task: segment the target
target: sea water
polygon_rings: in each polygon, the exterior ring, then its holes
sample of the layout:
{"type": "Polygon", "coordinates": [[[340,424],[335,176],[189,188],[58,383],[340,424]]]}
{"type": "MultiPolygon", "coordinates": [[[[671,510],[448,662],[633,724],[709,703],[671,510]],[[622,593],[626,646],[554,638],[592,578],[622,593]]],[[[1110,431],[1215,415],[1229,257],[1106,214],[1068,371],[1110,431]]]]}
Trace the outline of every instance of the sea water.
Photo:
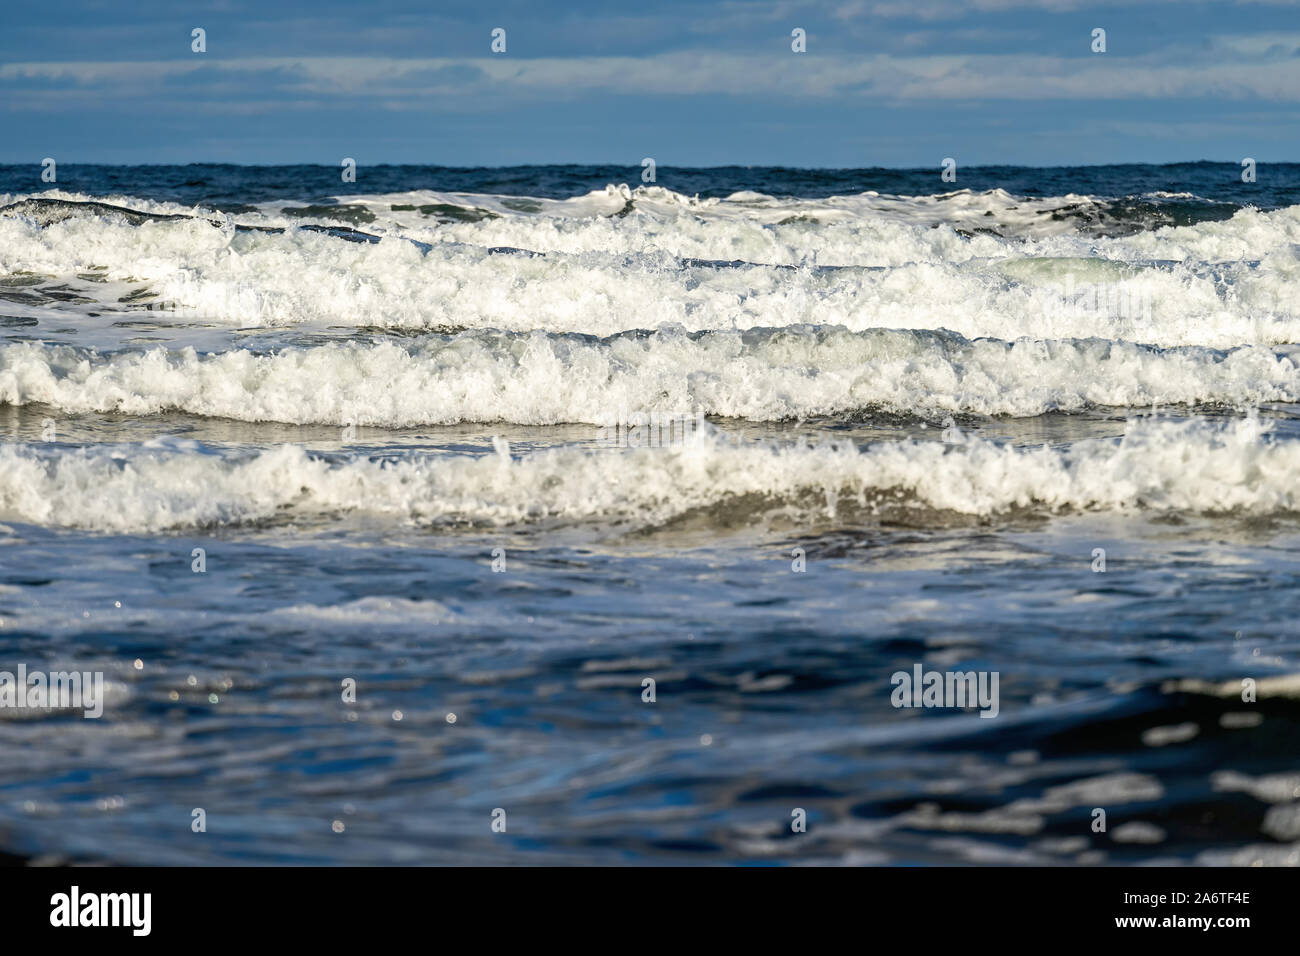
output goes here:
{"type": "Polygon", "coordinates": [[[328,167],[60,167],[58,184],[40,183],[38,167],[0,167],[0,344],[0,671],[103,673],[100,719],[62,709],[0,708],[0,849],[19,856],[129,863],[1300,863],[1300,591],[1300,165],[1262,165],[1250,184],[1231,163],[1172,166],[964,169],[957,185],[929,170],[663,169],[646,185],[635,167],[360,168],[354,185],[328,167]],[[891,675],[920,673],[996,689],[997,701],[896,706],[891,675]]]}

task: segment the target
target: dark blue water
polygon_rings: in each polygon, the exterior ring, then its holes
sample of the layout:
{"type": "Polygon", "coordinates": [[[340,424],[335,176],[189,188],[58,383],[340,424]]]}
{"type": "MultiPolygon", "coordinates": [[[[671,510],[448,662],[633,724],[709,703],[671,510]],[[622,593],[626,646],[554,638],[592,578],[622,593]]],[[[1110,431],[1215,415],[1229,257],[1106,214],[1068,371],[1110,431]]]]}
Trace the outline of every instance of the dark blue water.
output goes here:
{"type": "MultiPolygon", "coordinates": [[[[1300,163],[1267,163],[1257,166],[1255,183],[1243,183],[1241,165],[1203,161],[1160,165],[1140,164],[1065,167],[961,166],[955,184],[941,181],[941,169],[801,169],[737,166],[702,168],[657,166],[655,184],[686,195],[721,198],[741,190],[812,199],[870,191],[906,196],[924,196],[960,188],[980,192],[997,189],[1024,196],[1061,196],[1073,194],[1165,206],[1176,216],[1190,217],[1210,203],[1273,209],[1300,203],[1300,163]],[[1188,193],[1197,198],[1156,200],[1152,193],[1188,193]]],[[[558,165],[490,168],[394,165],[360,166],[356,183],[342,183],[339,168],[319,165],[251,166],[216,164],[113,166],[68,163],[58,166],[58,187],[99,196],[118,194],[223,208],[282,200],[297,202],[357,194],[396,193],[418,190],[516,195],[559,199],[601,189],[610,183],[642,184],[641,167],[558,165]]],[[[0,192],[26,193],[41,190],[40,165],[0,165],[0,192]]]]}

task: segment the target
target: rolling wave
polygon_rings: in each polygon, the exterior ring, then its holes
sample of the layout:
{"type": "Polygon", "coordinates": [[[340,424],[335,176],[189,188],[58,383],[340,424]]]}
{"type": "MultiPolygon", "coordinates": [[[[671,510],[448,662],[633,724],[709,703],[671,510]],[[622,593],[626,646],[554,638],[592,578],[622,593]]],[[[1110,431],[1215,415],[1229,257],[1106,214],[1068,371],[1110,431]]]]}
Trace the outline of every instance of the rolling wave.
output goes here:
{"type": "Polygon", "coordinates": [[[63,412],[101,411],[143,416],[172,411],[253,422],[401,427],[469,422],[539,425],[566,423],[614,424],[628,413],[658,412],[771,421],[851,414],[870,409],[925,416],[947,413],[1024,416],[1097,407],[1139,407],[1201,404],[1239,406],[1300,401],[1300,354],[1295,347],[1242,346],[1224,351],[1197,347],[1160,348],[1101,340],[967,340],[956,333],[795,326],[747,331],[623,333],[603,338],[570,334],[478,331],[401,340],[350,341],[272,350],[233,349],[203,354],[192,348],[110,351],[28,342],[0,346],[0,404],[40,403],[63,412]]]}
{"type": "Polygon", "coordinates": [[[35,309],[51,306],[81,317],[148,307],[176,325],[195,322],[240,329],[348,328],[537,330],[607,336],[634,329],[736,330],[811,325],[867,329],[951,330],[967,338],[1105,339],[1166,347],[1272,345],[1300,342],[1300,206],[1268,212],[1241,210],[1229,220],[1097,240],[1074,234],[1035,239],[967,238],[955,231],[870,217],[820,226],[771,224],[742,216],[679,219],[654,225],[623,218],[499,219],[399,234],[378,229],[366,241],[340,242],[338,231],[275,226],[259,232],[198,218],[127,220],[111,214],[68,218],[43,224],[23,215],[0,217],[1,269],[8,274],[0,298],[35,309]]]}
{"type": "Polygon", "coordinates": [[[398,459],[316,455],[296,444],[243,453],[172,439],[140,444],[45,450],[33,445],[0,445],[0,520],[120,532],[158,531],[361,514],[421,525],[496,526],[544,521],[654,528],[704,512],[721,524],[777,516],[801,522],[869,523],[913,513],[967,516],[1097,510],[1259,515],[1294,513],[1300,505],[1300,441],[1270,441],[1251,418],[1220,427],[1195,419],[1183,422],[1131,422],[1122,440],[1080,441],[1067,448],[1010,446],[974,438],[880,443],[861,448],[850,442],[776,445],[733,442],[706,427],[674,446],[594,450],[571,446],[514,457],[503,440],[490,455],[404,455],[398,459]]]}

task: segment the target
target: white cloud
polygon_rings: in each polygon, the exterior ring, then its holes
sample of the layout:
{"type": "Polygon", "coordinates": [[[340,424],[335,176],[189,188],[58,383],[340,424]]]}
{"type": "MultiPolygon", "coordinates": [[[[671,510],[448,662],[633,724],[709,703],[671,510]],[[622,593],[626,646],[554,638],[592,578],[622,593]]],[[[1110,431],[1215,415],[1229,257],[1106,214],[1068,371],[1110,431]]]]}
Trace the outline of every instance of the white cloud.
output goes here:
{"type": "Polygon", "coordinates": [[[154,96],[172,85],[196,90],[217,89],[229,100],[257,102],[264,98],[362,96],[434,107],[436,96],[509,96],[512,100],[583,97],[601,93],[628,95],[718,95],[781,98],[862,98],[887,102],[926,100],[1132,100],[1199,97],[1300,101],[1300,56],[1289,55],[1294,38],[1269,38],[1227,37],[1217,51],[1185,51],[1133,58],[1090,56],[1067,58],[1017,54],[924,56],[669,53],[645,57],[414,59],[317,57],[222,60],[208,65],[189,61],[77,63],[23,63],[0,66],[0,86],[12,100],[22,93],[37,95],[45,108],[57,103],[60,95],[154,96]]]}
{"type": "MultiPolygon", "coordinates": [[[[980,13],[997,13],[1020,9],[1028,9],[1039,12],[1064,13],[1080,10],[1095,10],[1104,6],[1121,7],[1130,10],[1135,6],[1153,6],[1185,4],[1187,0],[1144,0],[1141,4],[1125,3],[1113,0],[1109,4],[1095,0],[886,0],[849,0],[836,8],[835,15],[837,19],[848,20],[871,16],[883,18],[916,18],[926,20],[954,19],[980,13]]],[[[1285,6],[1293,4],[1296,0],[1235,0],[1236,5],[1266,5],[1285,6]]]]}

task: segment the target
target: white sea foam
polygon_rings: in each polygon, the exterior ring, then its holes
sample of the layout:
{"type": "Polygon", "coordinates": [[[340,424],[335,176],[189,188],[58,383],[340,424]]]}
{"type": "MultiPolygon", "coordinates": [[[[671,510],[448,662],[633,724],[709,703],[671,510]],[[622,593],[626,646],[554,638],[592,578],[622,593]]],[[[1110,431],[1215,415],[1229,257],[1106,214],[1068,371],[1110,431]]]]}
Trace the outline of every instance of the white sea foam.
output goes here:
{"type": "Polygon", "coordinates": [[[596,339],[572,335],[475,332],[414,342],[341,343],[262,354],[240,349],[211,354],[159,348],[103,354],[88,349],[23,342],[0,347],[0,404],[43,403],[68,412],[114,411],[141,416],[170,410],[249,421],[394,426],[477,422],[613,424],[620,411],[696,411],[715,416],[773,420],[845,413],[873,406],[907,413],[960,412],[1025,416],[1092,406],[1141,406],[1195,403],[1244,405],[1300,399],[1300,348],[1242,347],[1224,352],[1192,347],[1164,350],[1107,341],[969,341],[951,333],[795,327],[692,335],[677,331],[596,339]]]}
{"type": "MultiPolygon", "coordinates": [[[[978,230],[999,229],[1005,234],[1045,236],[1070,234],[1088,217],[1098,218],[1107,204],[1088,196],[1021,197],[1000,189],[978,192],[964,189],[927,196],[897,196],[873,191],[815,199],[779,197],[744,190],[723,198],[689,196],[658,185],[627,186],[611,184],[604,189],[562,200],[464,193],[421,191],[393,194],[338,196],[336,203],[363,207],[378,222],[394,222],[406,229],[427,227],[430,218],[447,217],[448,209],[489,215],[465,220],[501,230],[531,222],[592,219],[633,212],[648,220],[667,222],[682,220],[748,222],[767,227],[792,225],[811,226],[868,221],[887,222],[931,227],[941,225],[978,230]]],[[[275,217],[283,204],[267,203],[259,207],[265,216],[275,217]]]]}
{"type": "MultiPolygon", "coordinates": [[[[610,334],[630,329],[741,329],[813,324],[848,328],[949,329],[968,337],[1101,338],[1169,346],[1221,347],[1300,342],[1300,206],[1272,212],[1242,211],[1230,219],[1112,239],[1089,239],[1075,233],[1038,239],[964,238],[952,230],[867,215],[823,224],[767,222],[740,214],[571,218],[517,215],[482,221],[411,228],[432,250],[397,238],[390,222],[384,241],[368,245],[295,229],[282,234],[243,233],[201,221],[130,224],[112,218],[68,219],[42,228],[20,218],[0,218],[0,271],[65,276],[97,268],[110,283],[135,282],[175,311],[160,313],[175,322],[207,321],[242,327],[363,326],[416,329],[445,327],[610,334]],[[547,255],[492,254],[498,245],[540,250],[547,255]],[[682,259],[752,263],[725,269],[682,259]]],[[[103,306],[123,309],[112,296],[103,306]]]]}
{"type": "Polygon", "coordinates": [[[503,443],[490,455],[407,456],[397,461],[316,457],[295,444],[238,456],[184,441],[88,448],[52,454],[33,446],[0,445],[0,520],[123,532],[254,522],[278,517],[296,520],[353,512],[418,523],[469,522],[499,525],[547,519],[654,526],[704,507],[740,505],[752,510],[791,509],[806,521],[894,504],[982,516],[1020,508],[1049,512],[1065,509],[1128,510],[1261,514],[1296,511],[1300,503],[1300,442],[1261,440],[1251,420],[1220,427],[1195,421],[1131,423],[1123,440],[1079,442],[1069,448],[1018,448],[975,439],[956,444],[907,441],[876,444],[862,450],[849,443],[768,447],[761,443],[735,444],[709,432],[672,449],[590,450],[569,446],[512,459],[503,443]]]}

